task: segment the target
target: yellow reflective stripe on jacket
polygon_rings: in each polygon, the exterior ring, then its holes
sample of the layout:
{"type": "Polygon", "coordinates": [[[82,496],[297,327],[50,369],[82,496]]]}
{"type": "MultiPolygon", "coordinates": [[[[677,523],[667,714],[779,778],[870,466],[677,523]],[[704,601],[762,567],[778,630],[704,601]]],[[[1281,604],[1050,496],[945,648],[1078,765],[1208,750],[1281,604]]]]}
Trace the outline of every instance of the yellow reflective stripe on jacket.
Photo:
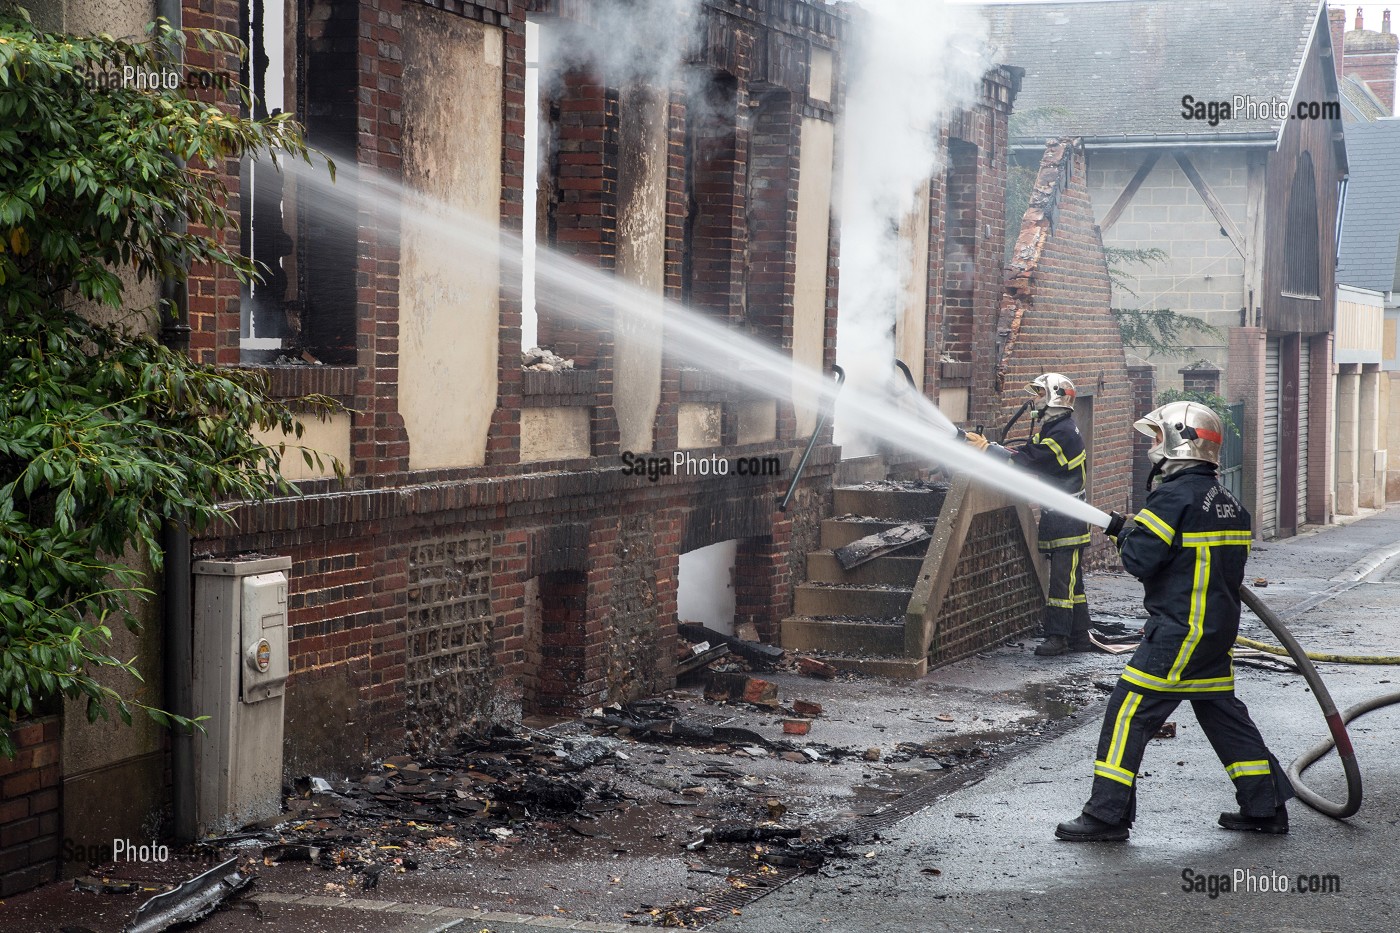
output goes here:
{"type": "Polygon", "coordinates": [[[1086,533],[1082,535],[1071,537],[1048,540],[1038,542],[1038,549],[1045,550],[1067,547],[1086,545],[1090,543],[1090,535],[1086,533]]]}
{"type": "Polygon", "coordinates": [[[1177,683],[1202,637],[1211,564],[1211,546],[1197,547],[1188,622],[1188,632],[1167,675],[1167,682],[1177,683]]]}
{"type": "Polygon", "coordinates": [[[1120,678],[1131,685],[1160,692],[1175,693],[1227,692],[1234,690],[1234,673],[1224,677],[1173,681],[1139,670],[1130,665],[1125,668],[1120,678]]]}
{"type": "Polygon", "coordinates": [[[1182,534],[1183,545],[1189,547],[1205,547],[1223,545],[1240,545],[1248,547],[1252,546],[1252,532],[1245,530],[1234,531],[1188,532],[1182,534]]]}
{"type": "Polygon", "coordinates": [[[1135,515],[1134,520],[1157,536],[1170,546],[1176,537],[1175,529],[1148,509],[1142,509],[1135,515]]]}
{"type": "Polygon", "coordinates": [[[1236,762],[1226,766],[1227,775],[1233,780],[1244,776],[1267,776],[1271,774],[1271,768],[1268,760],[1253,760],[1236,762]]]}
{"type": "Polygon", "coordinates": [[[1047,437],[1041,437],[1037,442],[1053,451],[1059,464],[1067,469],[1073,469],[1084,464],[1087,453],[1083,451],[1071,460],[1067,458],[1061,446],[1054,439],[1047,437]]]}

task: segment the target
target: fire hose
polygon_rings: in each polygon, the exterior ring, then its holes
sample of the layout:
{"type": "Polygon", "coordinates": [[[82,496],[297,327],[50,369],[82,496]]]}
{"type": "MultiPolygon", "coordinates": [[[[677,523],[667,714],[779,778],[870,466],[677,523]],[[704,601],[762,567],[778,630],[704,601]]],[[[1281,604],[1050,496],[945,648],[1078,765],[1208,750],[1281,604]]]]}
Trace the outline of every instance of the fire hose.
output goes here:
{"type": "Polygon", "coordinates": [[[1339,713],[1325,684],[1313,664],[1313,660],[1371,664],[1400,663],[1400,658],[1379,656],[1348,656],[1306,652],[1276,614],[1249,587],[1241,587],[1241,599],[1265,624],[1284,646],[1283,650],[1248,639],[1238,639],[1241,643],[1275,654],[1286,653],[1295,662],[1321,708],[1330,732],[1329,737],[1301,754],[1287,767],[1287,775],[1299,799],[1320,812],[1338,819],[1344,819],[1358,812],[1362,801],[1362,784],[1359,766],[1345,725],[1364,714],[1400,702],[1400,692],[1386,693],[1361,702],[1339,713]],[[1315,792],[1302,781],[1301,773],[1335,747],[1342,764],[1347,784],[1346,803],[1336,803],[1315,792]]]}

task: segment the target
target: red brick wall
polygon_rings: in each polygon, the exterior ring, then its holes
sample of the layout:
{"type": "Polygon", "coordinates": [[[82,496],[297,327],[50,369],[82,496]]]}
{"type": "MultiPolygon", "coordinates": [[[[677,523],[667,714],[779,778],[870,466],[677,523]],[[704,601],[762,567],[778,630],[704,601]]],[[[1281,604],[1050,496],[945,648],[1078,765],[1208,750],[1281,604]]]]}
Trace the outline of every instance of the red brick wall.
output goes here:
{"type": "MultiPolygon", "coordinates": [[[[1138,414],[1119,330],[1110,310],[1110,288],[1106,264],[1086,184],[1084,153],[1070,139],[1062,139],[1047,146],[1028,208],[1021,225],[1001,307],[1002,330],[1009,333],[999,368],[1001,410],[991,423],[1004,422],[1025,399],[1024,385],[1045,371],[1058,371],[1073,380],[1081,398],[1092,395],[1093,431],[1090,465],[1093,503],[1102,509],[1122,511],[1129,507],[1134,432],[1130,426],[1138,414]]],[[[1112,557],[1105,539],[1096,535],[1094,551],[1099,560],[1112,557]]]]}
{"type": "Polygon", "coordinates": [[[1396,79],[1397,75],[1397,49],[1400,45],[1400,37],[1390,32],[1377,32],[1373,30],[1352,30],[1345,35],[1342,68],[1344,75],[1353,76],[1365,83],[1385,105],[1388,113],[1394,113],[1396,79]]]}
{"type": "MultiPolygon", "coordinates": [[[[668,477],[657,483],[621,474],[611,404],[612,365],[610,341],[568,332],[560,320],[541,314],[541,343],[553,341],[592,370],[553,379],[520,373],[520,298],[503,286],[498,404],[485,467],[411,473],[397,405],[397,258],[392,236],[397,220],[365,206],[355,247],[356,366],[336,381],[355,409],[351,481],[303,483],[304,497],[241,509],[238,528],[198,542],[200,552],[221,555],[254,550],[291,555],[290,629],[293,666],[288,695],[288,766],[329,774],[351,769],[355,758],[409,746],[436,747],[458,728],[533,712],[566,712],[665,688],[673,677],[677,572],[680,553],[737,537],[742,543],[736,567],[740,615],[771,636],[790,608],[793,576],[829,505],[835,449],[819,445],[791,511],[776,514],[774,504],[790,477],[668,477]],[[519,409],[533,403],[588,405],[594,413],[592,458],[519,466],[519,409]],[[363,743],[330,742],[322,709],[345,710],[363,743]]],[[[696,63],[733,88],[732,110],[709,111],[675,87],[668,116],[666,291],[677,299],[688,277],[710,309],[741,324],[746,318],[780,347],[790,344],[793,217],[801,117],[832,119],[840,103],[814,102],[805,96],[808,43],[837,51],[842,20],[831,10],[799,0],[765,5],[710,0],[696,63]],[[750,103],[762,96],[774,104],[759,123],[763,150],[750,160],[750,103]],[[696,146],[686,132],[700,123],[704,114],[708,141],[696,146]],[[686,236],[689,195],[697,197],[692,236],[686,236]]],[[[617,256],[618,92],[604,79],[576,72],[561,83],[553,240],[590,265],[611,269],[617,256]]],[[[355,75],[356,162],[397,176],[402,67],[401,0],[380,0],[330,10],[319,28],[332,39],[352,20],[359,47],[355,75]]],[[[443,0],[436,8],[506,27],[501,222],[518,232],[523,185],[524,2],[443,0]]],[[[665,359],[655,449],[673,450],[681,401],[719,401],[725,409],[725,438],[733,441],[741,396],[711,380],[683,380],[680,359],[665,359]]],[[[780,406],[780,440],[724,452],[792,458],[791,406],[780,406]]],[[[827,357],[834,355],[837,242],[833,235],[829,261],[827,357]]],[[[535,2],[544,15],[587,16],[586,8],[535,2]]],[[[294,393],[309,377],[292,372],[281,388],[294,393]]]]}
{"type": "Polygon", "coordinates": [[[942,388],[969,388],[971,423],[985,421],[997,405],[992,401],[997,337],[996,309],[1001,299],[1003,243],[1007,234],[1004,201],[1007,166],[1007,123],[1013,98],[1011,73],[996,68],[985,75],[978,105],[952,116],[942,130],[947,163],[930,184],[929,326],[926,331],[925,393],[935,399],[942,388]]]}
{"type": "Polygon", "coordinates": [[[15,759],[0,758],[0,897],[8,897],[57,878],[60,849],[60,811],[61,771],[60,717],[51,716],[17,725],[11,733],[19,752],[15,759]]]}

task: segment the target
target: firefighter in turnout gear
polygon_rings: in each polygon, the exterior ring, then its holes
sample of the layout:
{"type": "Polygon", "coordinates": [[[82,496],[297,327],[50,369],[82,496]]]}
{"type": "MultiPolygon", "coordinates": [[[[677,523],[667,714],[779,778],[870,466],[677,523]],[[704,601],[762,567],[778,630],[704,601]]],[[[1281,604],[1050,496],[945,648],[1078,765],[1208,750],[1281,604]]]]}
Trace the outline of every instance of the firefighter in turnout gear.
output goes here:
{"type": "Polygon", "coordinates": [[[1239,813],[1221,813],[1218,823],[1226,829],[1281,834],[1289,831],[1285,802],[1294,795],[1287,776],[1264,742],[1244,703],[1235,696],[1231,650],[1238,631],[1241,607],[1240,592],[1251,541],[1251,517],[1216,477],[1223,426],[1214,412],[1199,403],[1182,401],[1162,406],[1135,423],[1135,429],[1154,438],[1152,479],[1161,474],[1162,480],[1130,522],[1115,514],[1106,532],[1116,538],[1124,568],[1143,583],[1148,617],[1141,642],[1111,694],[1095,757],[1092,793],[1079,818],[1059,824],[1055,836],[1072,841],[1126,840],[1135,815],[1135,779],[1147,743],[1182,700],[1187,700],[1234,786],[1239,813]]]}
{"type": "MultiPolygon", "coordinates": [[[[1072,413],[1077,392],[1072,382],[1060,373],[1045,373],[1025,387],[1032,396],[1035,423],[1029,441],[1009,448],[991,443],[979,434],[967,433],[966,440],[978,449],[1000,454],[1060,490],[1083,499],[1087,466],[1085,445],[1072,413]]],[[[1090,540],[1088,523],[1048,509],[1042,509],[1038,530],[1038,547],[1049,561],[1049,590],[1043,626],[1045,638],[1035,651],[1038,656],[1055,656],[1071,651],[1093,651],[1089,637],[1090,617],[1083,583],[1082,553],[1090,540]]]]}

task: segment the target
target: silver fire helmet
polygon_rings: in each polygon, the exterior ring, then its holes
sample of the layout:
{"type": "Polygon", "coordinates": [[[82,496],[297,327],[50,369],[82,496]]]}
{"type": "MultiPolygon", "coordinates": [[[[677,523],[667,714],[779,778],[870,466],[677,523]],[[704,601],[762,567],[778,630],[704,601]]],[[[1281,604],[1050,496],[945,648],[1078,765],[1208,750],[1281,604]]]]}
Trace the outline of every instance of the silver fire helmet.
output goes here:
{"type": "Polygon", "coordinates": [[[1149,457],[1154,464],[1190,460],[1207,462],[1218,466],[1223,435],[1223,424],[1215,412],[1205,405],[1190,401],[1175,401],[1159,407],[1134,423],[1134,428],[1141,433],[1155,439],[1157,443],[1149,450],[1149,457]]]}
{"type": "Polygon", "coordinates": [[[1032,407],[1038,412],[1044,412],[1048,409],[1062,409],[1068,411],[1073,411],[1076,392],[1073,382],[1063,375],[1051,372],[1043,374],[1025,386],[1026,391],[1035,397],[1032,407]]]}

